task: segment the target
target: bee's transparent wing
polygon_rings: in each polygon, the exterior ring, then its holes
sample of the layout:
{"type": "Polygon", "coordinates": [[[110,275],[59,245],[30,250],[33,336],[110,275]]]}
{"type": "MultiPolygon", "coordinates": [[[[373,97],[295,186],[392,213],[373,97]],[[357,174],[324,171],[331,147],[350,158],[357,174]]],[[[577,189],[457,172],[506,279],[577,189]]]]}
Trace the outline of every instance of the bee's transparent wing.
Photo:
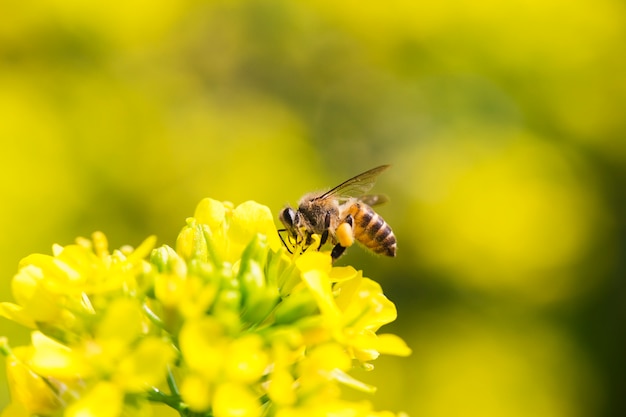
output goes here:
{"type": "Polygon", "coordinates": [[[378,194],[374,194],[376,195],[363,195],[357,199],[361,201],[369,206],[373,206],[382,204],[386,203],[389,199],[386,195],[378,194]]]}
{"type": "Polygon", "coordinates": [[[347,180],[316,198],[317,199],[324,199],[332,196],[337,197],[357,197],[363,195],[372,188],[378,175],[379,175],[390,166],[388,165],[383,165],[367,171],[347,180]]]}

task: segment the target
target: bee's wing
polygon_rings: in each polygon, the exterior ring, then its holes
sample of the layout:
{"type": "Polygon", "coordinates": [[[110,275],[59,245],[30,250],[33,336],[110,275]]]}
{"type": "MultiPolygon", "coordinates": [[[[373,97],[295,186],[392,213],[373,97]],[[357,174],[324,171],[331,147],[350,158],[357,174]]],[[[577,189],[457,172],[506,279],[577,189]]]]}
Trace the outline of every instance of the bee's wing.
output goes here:
{"type": "Polygon", "coordinates": [[[380,174],[390,166],[388,165],[383,165],[367,171],[347,180],[316,198],[317,199],[324,199],[332,196],[337,197],[357,197],[363,195],[372,188],[378,175],[380,174]]]}
{"type": "Polygon", "coordinates": [[[359,200],[363,202],[369,206],[379,205],[385,203],[389,200],[387,196],[381,194],[377,194],[375,195],[364,195],[358,198],[359,200]]]}

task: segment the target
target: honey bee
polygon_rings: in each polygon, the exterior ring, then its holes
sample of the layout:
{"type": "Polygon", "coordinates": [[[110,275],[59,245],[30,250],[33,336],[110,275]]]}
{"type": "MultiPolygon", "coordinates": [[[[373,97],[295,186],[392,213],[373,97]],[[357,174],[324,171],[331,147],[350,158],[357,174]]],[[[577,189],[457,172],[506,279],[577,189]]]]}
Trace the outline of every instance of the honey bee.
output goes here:
{"type": "Polygon", "coordinates": [[[396,238],[390,226],[370,207],[388,200],[382,195],[364,195],[373,187],[376,177],[390,166],[383,165],[362,173],[325,192],[315,192],[304,195],[299,202],[297,211],[288,205],[279,213],[279,217],[285,228],[279,231],[279,236],[289,251],[291,251],[280,233],[286,232],[290,240],[295,241],[295,245],[305,249],[313,243],[313,234],[321,235],[318,250],[329,240],[334,246],[331,252],[332,259],[336,260],[356,241],[376,253],[392,257],[396,256],[396,238]]]}

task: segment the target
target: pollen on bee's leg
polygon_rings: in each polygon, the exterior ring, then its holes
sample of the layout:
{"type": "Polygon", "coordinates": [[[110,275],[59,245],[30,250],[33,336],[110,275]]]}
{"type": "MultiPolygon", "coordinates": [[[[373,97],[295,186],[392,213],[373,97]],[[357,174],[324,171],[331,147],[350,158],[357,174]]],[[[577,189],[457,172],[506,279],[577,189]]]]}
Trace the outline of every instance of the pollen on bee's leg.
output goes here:
{"type": "Polygon", "coordinates": [[[349,223],[345,222],[336,228],[335,236],[340,245],[344,247],[350,247],[354,242],[354,236],[352,227],[349,223]]]}

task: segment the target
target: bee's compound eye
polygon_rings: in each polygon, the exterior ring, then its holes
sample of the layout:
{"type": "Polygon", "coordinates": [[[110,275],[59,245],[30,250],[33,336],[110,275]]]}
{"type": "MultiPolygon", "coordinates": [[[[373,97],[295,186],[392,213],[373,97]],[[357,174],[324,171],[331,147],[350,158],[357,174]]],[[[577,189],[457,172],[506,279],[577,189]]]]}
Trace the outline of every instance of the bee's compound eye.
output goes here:
{"type": "Polygon", "coordinates": [[[292,229],[296,220],[296,214],[297,214],[294,209],[290,207],[286,207],[280,212],[279,217],[281,221],[285,226],[286,228],[291,229],[292,229]]]}

